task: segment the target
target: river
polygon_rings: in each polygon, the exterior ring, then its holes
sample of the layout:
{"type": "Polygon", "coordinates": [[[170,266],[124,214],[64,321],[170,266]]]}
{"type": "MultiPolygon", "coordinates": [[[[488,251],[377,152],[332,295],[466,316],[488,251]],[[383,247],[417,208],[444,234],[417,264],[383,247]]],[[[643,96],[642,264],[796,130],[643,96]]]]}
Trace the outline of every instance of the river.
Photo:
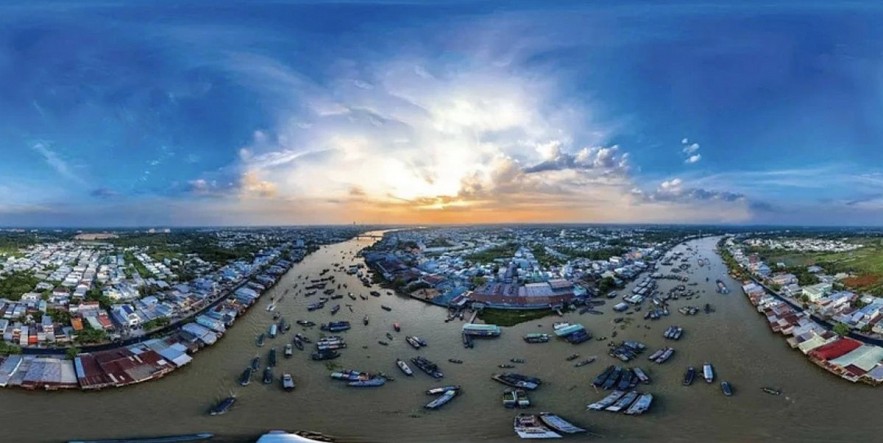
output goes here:
{"type": "MultiPolygon", "coordinates": [[[[292,289],[277,309],[287,320],[310,319],[319,323],[334,319],[352,321],[353,329],[344,334],[349,346],[335,362],[341,367],[394,374],[397,380],[377,389],[352,389],[330,379],[324,363],[311,361],[307,352],[295,350],[294,359],[281,358],[282,348],[300,326],[257,349],[254,338],[271,324],[271,315],[264,309],[271,295],[280,296],[297,282],[302,289],[305,275],[312,279],[334,263],[351,264],[357,252],[375,240],[357,239],[323,247],[296,266],[215,345],[196,354],[193,363],[155,382],[100,392],[52,392],[0,391],[0,440],[17,442],[214,432],[223,441],[249,441],[269,429],[310,430],[334,435],[342,441],[395,442],[517,441],[511,428],[515,411],[502,408],[500,395],[504,387],[488,378],[513,356],[528,360],[515,371],[541,377],[545,383],[530,396],[536,406],[527,411],[553,411],[600,436],[602,440],[721,441],[851,441],[876,439],[879,392],[870,387],[849,384],[811,364],[799,352],[791,350],[781,336],[771,333],[763,318],[750,305],[713,250],[716,238],[694,240],[675,249],[691,246],[711,264],[698,270],[693,258],[691,278],[703,293],[699,299],[672,301],[672,316],[651,323],[638,313],[616,339],[639,339],[651,350],[670,344],[678,351],[666,365],[651,365],[642,357],[636,362],[654,379],[652,384],[641,389],[657,397],[650,411],[639,418],[585,410],[585,405],[605,396],[591,387],[592,377],[615,360],[606,355],[607,343],[594,340],[575,346],[553,339],[551,343],[528,345],[520,338],[527,332],[550,332],[555,316],[505,329],[501,338],[476,341],[475,349],[463,349],[459,333],[462,322],[444,323],[445,310],[421,302],[384,293],[381,298],[331,300],[325,310],[308,313],[305,307],[319,296],[305,298],[292,289]],[[405,378],[394,365],[395,358],[407,359],[421,353],[437,363],[445,373],[443,384],[462,384],[462,394],[438,411],[426,411],[422,407],[429,399],[422,391],[439,384],[421,372],[405,378]],[[273,345],[281,352],[276,377],[286,370],[294,375],[298,388],[290,394],[256,379],[247,387],[239,387],[236,378],[258,352],[264,358],[273,345]],[[714,363],[719,380],[731,381],[736,395],[724,398],[717,383],[710,386],[699,380],[690,387],[680,385],[685,366],[700,367],[705,360],[714,363]],[[240,399],[227,415],[212,418],[205,413],[213,402],[233,392],[240,399]],[[709,302],[717,312],[687,317],[675,311],[679,306],[709,302]],[[686,328],[684,338],[672,345],[661,334],[670,323],[686,328]],[[578,369],[564,358],[573,353],[599,356],[596,362],[578,369]],[[421,335],[430,345],[419,353],[405,343],[405,334],[421,335]],[[732,291],[728,296],[715,293],[713,280],[723,277],[732,291]],[[785,394],[776,398],[759,390],[766,385],[781,387],[785,394]],[[378,344],[388,331],[396,336],[387,348],[378,344]],[[333,318],[328,309],[340,302],[341,311],[333,318]],[[403,326],[400,335],[392,331],[394,321],[403,326]],[[447,358],[460,358],[463,365],[448,364],[447,358]],[[370,315],[370,325],[362,326],[363,315],[370,315]],[[381,303],[392,307],[391,313],[381,309],[381,303]]],[[[603,316],[568,314],[564,318],[584,324],[596,336],[608,336],[615,328],[610,300],[603,316]]],[[[369,292],[353,275],[334,274],[356,294],[369,292]]],[[[666,291],[677,282],[660,279],[660,289],[666,291]]],[[[302,331],[315,340],[318,329],[302,331]]]]}

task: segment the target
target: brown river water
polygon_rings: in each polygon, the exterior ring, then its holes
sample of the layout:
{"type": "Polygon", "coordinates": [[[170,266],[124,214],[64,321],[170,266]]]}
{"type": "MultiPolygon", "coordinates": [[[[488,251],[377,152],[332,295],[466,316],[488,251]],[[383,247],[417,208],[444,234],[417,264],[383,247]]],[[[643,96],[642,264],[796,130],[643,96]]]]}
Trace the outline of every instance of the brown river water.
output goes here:
{"type": "MultiPolygon", "coordinates": [[[[642,312],[627,316],[635,319],[621,331],[613,322],[612,300],[600,308],[606,315],[568,314],[563,318],[584,324],[597,338],[618,330],[616,340],[633,339],[646,343],[649,349],[634,364],[644,368],[654,382],[639,389],[653,393],[656,399],[648,414],[634,417],[585,410],[585,405],[606,395],[593,389],[590,380],[608,365],[619,361],[607,356],[607,342],[592,340],[577,346],[554,340],[546,344],[526,344],[521,337],[528,332],[551,332],[552,322],[563,320],[553,316],[505,329],[500,339],[477,340],[474,349],[464,349],[460,339],[461,321],[445,323],[446,310],[392,294],[352,301],[347,297],[329,302],[324,310],[307,313],[306,306],[322,294],[307,298],[297,295],[307,278],[317,278],[321,269],[353,263],[356,252],[374,241],[360,238],[324,247],[296,266],[213,346],[196,354],[193,362],[160,380],[114,390],[95,392],[50,392],[0,391],[0,442],[59,441],[75,438],[114,438],[200,432],[214,432],[221,441],[251,441],[269,429],[320,431],[345,442],[420,442],[517,441],[511,426],[515,412],[501,405],[502,386],[489,378],[514,356],[527,360],[514,371],[543,378],[543,385],[529,396],[535,405],[527,411],[552,411],[595,434],[568,439],[578,441],[640,440],[673,441],[873,441],[879,435],[878,412],[881,396],[876,389],[843,381],[814,366],[771,331],[742,294],[737,282],[725,277],[725,267],[713,251],[716,239],[707,238],[687,243],[711,262],[699,270],[693,257],[691,279],[698,282],[699,299],[671,301],[672,314],[657,321],[643,320],[642,312]],[[282,347],[299,331],[316,340],[320,331],[296,327],[258,349],[254,340],[273,320],[265,309],[271,295],[280,296],[289,289],[278,310],[287,320],[310,319],[318,323],[345,319],[353,322],[353,330],[343,333],[349,346],[335,362],[343,368],[385,372],[397,378],[382,388],[355,389],[330,379],[325,363],[311,361],[307,351],[296,351],[293,359],[282,358],[282,347]],[[290,394],[281,390],[278,383],[263,386],[258,372],[249,387],[238,386],[237,377],[257,353],[265,361],[268,350],[275,345],[280,355],[276,377],[284,371],[293,373],[298,388],[290,394]],[[705,360],[713,363],[719,380],[729,380],[736,395],[724,398],[717,383],[709,385],[699,379],[689,388],[680,384],[686,365],[700,367],[705,360]],[[395,358],[407,359],[420,353],[439,364],[446,377],[439,384],[415,368],[414,377],[406,377],[395,368],[395,358]],[[463,393],[438,411],[425,411],[425,389],[441,384],[461,384],[463,393]],[[228,414],[212,418],[205,412],[214,402],[234,392],[239,401],[228,414]],[[664,365],[649,364],[645,355],[666,344],[677,348],[674,357],[664,365]],[[712,304],[717,312],[687,317],[675,311],[679,306],[712,304]],[[680,342],[667,342],[661,334],[672,323],[687,329],[680,342]],[[564,359],[572,353],[598,357],[596,362],[578,369],[564,359]],[[429,341],[429,347],[415,352],[403,339],[411,333],[429,341]],[[728,296],[715,293],[714,280],[723,277],[732,291],[728,296]],[[785,393],[777,398],[761,392],[760,386],[779,386],[785,393]],[[388,347],[379,345],[388,331],[395,336],[388,347]],[[341,311],[332,318],[329,307],[341,303],[341,311]],[[402,333],[394,333],[392,323],[402,324],[402,333]],[[462,366],[449,363],[448,358],[462,359],[462,366]],[[363,315],[370,315],[370,325],[362,326],[363,315]],[[381,309],[381,303],[392,307],[391,313],[381,309]]],[[[344,282],[356,294],[369,292],[355,277],[336,271],[336,282],[344,282]]],[[[660,289],[664,291],[678,283],[660,279],[660,289]]]]}

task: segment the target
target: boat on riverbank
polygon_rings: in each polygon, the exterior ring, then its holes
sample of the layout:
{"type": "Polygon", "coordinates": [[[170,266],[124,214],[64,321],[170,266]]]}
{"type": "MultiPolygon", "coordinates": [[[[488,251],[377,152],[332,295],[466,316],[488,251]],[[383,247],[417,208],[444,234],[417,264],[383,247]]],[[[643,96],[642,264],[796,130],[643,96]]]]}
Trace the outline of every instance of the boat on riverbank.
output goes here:
{"type": "Polygon", "coordinates": [[[540,422],[536,415],[526,414],[519,414],[514,418],[513,429],[518,436],[523,439],[554,439],[563,437],[540,422]]]}
{"type": "Polygon", "coordinates": [[[558,432],[569,434],[583,433],[588,431],[584,429],[576,426],[559,416],[555,414],[547,412],[541,412],[539,415],[540,420],[548,427],[558,432]]]}

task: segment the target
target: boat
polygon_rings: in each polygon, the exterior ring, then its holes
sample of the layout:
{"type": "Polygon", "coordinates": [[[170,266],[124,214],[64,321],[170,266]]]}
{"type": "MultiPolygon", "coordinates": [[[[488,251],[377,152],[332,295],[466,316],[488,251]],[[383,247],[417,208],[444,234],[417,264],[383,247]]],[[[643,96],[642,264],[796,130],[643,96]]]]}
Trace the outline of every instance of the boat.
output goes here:
{"type": "Polygon", "coordinates": [[[284,354],[285,358],[291,358],[293,354],[293,347],[291,343],[287,344],[286,343],[284,350],[284,354]]]}
{"type": "Polygon", "coordinates": [[[276,350],[277,349],[273,348],[269,351],[268,356],[268,367],[272,367],[276,366],[277,361],[276,354],[276,350]]]}
{"type": "Polygon", "coordinates": [[[213,416],[222,415],[229,411],[236,401],[236,399],[233,395],[222,400],[210,409],[209,413],[213,416]]]}
{"type": "Polygon", "coordinates": [[[607,379],[615,370],[615,366],[610,365],[595,378],[592,383],[594,387],[600,387],[604,384],[607,379]]]}
{"type": "Polygon", "coordinates": [[[386,311],[390,311],[392,310],[391,307],[385,305],[381,305],[381,308],[386,311]]]}
{"type": "Polygon", "coordinates": [[[696,370],[692,367],[688,367],[686,372],[685,373],[683,381],[683,385],[686,386],[690,386],[693,382],[696,374],[696,370]]]}
{"type": "Polygon", "coordinates": [[[355,301],[356,299],[356,298],[351,292],[346,295],[352,300],[355,301]]]}
{"type": "Polygon", "coordinates": [[[710,363],[706,362],[703,366],[703,374],[706,382],[711,384],[714,380],[714,374],[713,367],[710,363]]]}
{"type": "Polygon", "coordinates": [[[319,302],[317,303],[311,304],[307,306],[308,311],[314,311],[320,309],[322,309],[324,306],[324,302],[319,302]]]}
{"type": "Polygon", "coordinates": [[[290,373],[284,373],[281,379],[282,386],[284,390],[288,391],[292,391],[295,387],[295,384],[293,379],[290,373]]]}
{"type": "Polygon", "coordinates": [[[340,356],[339,352],[333,350],[327,349],[329,350],[320,350],[311,354],[311,359],[318,361],[325,360],[329,360],[337,358],[340,356]]]}
{"type": "Polygon", "coordinates": [[[273,311],[276,309],[276,305],[275,303],[271,303],[267,306],[266,310],[269,312],[273,311]]]}
{"type": "Polygon", "coordinates": [[[540,420],[548,427],[558,432],[569,434],[573,434],[586,432],[586,430],[576,426],[566,420],[555,414],[546,412],[541,412],[539,415],[540,420]]]}
{"type": "Polygon", "coordinates": [[[617,366],[610,375],[604,382],[601,387],[606,390],[614,389],[618,385],[618,381],[621,376],[623,372],[623,368],[617,366]]]}
{"type": "Polygon", "coordinates": [[[635,391],[630,391],[612,405],[604,409],[605,410],[611,412],[620,412],[627,409],[638,397],[638,393],[635,391]]]}
{"type": "Polygon", "coordinates": [[[641,383],[645,384],[649,384],[651,381],[650,377],[640,368],[636,367],[632,369],[632,370],[635,375],[641,383]]]}
{"type": "Polygon", "coordinates": [[[515,389],[505,389],[502,395],[502,402],[504,407],[509,409],[514,408],[518,406],[518,397],[517,393],[515,389]]]}
{"type": "Polygon", "coordinates": [[[400,332],[401,328],[399,323],[395,323],[394,322],[393,327],[396,332],[400,332]]]}
{"type": "Polygon", "coordinates": [[[522,364],[526,362],[524,359],[518,358],[512,358],[511,357],[510,362],[520,364],[522,364]]]}
{"type": "Polygon", "coordinates": [[[502,364],[498,365],[499,368],[508,369],[516,368],[515,367],[515,366],[511,364],[502,364]]]}
{"type": "Polygon", "coordinates": [[[393,340],[393,338],[392,334],[391,334],[387,332],[385,335],[389,340],[393,340]]]}
{"type": "Polygon", "coordinates": [[[722,383],[721,381],[721,387],[722,391],[725,396],[729,397],[733,395],[733,392],[731,384],[727,381],[723,381],[722,383]]]}
{"type": "Polygon", "coordinates": [[[595,361],[597,357],[590,357],[574,364],[574,367],[581,367],[589,364],[595,361]]]}
{"type": "Polygon", "coordinates": [[[540,422],[536,415],[524,414],[520,414],[515,417],[513,426],[514,430],[519,437],[523,439],[544,439],[561,438],[561,435],[553,431],[540,422]]]}
{"type": "Polygon", "coordinates": [[[340,304],[333,306],[331,310],[331,315],[335,315],[340,309],[340,304]]]}
{"type": "Polygon", "coordinates": [[[256,341],[256,345],[261,348],[264,344],[265,340],[265,335],[266,334],[262,333],[257,337],[256,341]]]}
{"type": "Polygon", "coordinates": [[[378,387],[383,386],[386,382],[386,378],[379,376],[377,376],[372,378],[365,380],[352,381],[347,383],[348,386],[353,387],[378,387]]]}
{"type": "Polygon", "coordinates": [[[433,400],[424,406],[427,409],[436,409],[442,406],[447,403],[451,400],[458,394],[459,390],[449,390],[444,392],[441,396],[433,400]]]}
{"type": "Polygon", "coordinates": [[[369,294],[375,297],[380,297],[381,294],[377,291],[370,291],[369,294]]]}
{"type": "Polygon", "coordinates": [[[316,323],[311,321],[305,320],[298,320],[295,322],[299,325],[306,327],[312,327],[316,325],[316,323]]]}
{"type": "Polygon", "coordinates": [[[270,338],[275,338],[277,334],[277,326],[274,322],[274,324],[271,324],[269,328],[268,334],[270,338]]]}
{"type": "Polygon", "coordinates": [[[407,363],[400,359],[396,359],[396,363],[400,370],[408,376],[412,376],[413,372],[411,368],[407,365],[407,363]]]}
{"type": "Polygon", "coordinates": [[[298,333],[296,333],[294,338],[303,342],[304,343],[311,343],[311,340],[307,337],[302,334],[298,333]]]}
{"type": "Polygon", "coordinates": [[[303,342],[300,338],[296,337],[294,337],[293,342],[294,346],[298,348],[300,350],[304,350],[304,346],[303,342]]]}
{"type": "Polygon", "coordinates": [[[458,364],[462,364],[463,362],[463,361],[459,359],[454,359],[452,358],[447,360],[451,363],[458,364]]]}
{"type": "Polygon", "coordinates": [[[613,391],[601,400],[597,402],[587,405],[587,409],[598,411],[603,410],[608,407],[612,405],[626,394],[624,391],[613,391]]]}
{"type": "Polygon", "coordinates": [[[461,389],[461,385],[446,385],[448,386],[443,386],[431,388],[424,392],[428,395],[439,395],[450,390],[454,390],[456,391],[461,389]]]}
{"type": "Polygon", "coordinates": [[[320,330],[330,332],[338,332],[345,331],[351,329],[351,325],[349,321],[338,321],[334,322],[330,322],[326,324],[322,324],[320,327],[320,330]]]}
{"type": "Polygon", "coordinates": [[[530,377],[515,373],[501,373],[499,374],[493,374],[491,378],[496,381],[511,387],[533,390],[537,389],[541,383],[540,378],[530,377]]]}
{"type": "Polygon", "coordinates": [[[415,364],[421,370],[434,378],[438,379],[443,378],[443,374],[438,368],[436,364],[427,359],[423,357],[418,356],[411,359],[411,362],[415,364]]]}
{"type": "Polygon", "coordinates": [[[260,358],[257,356],[256,356],[252,359],[251,364],[251,368],[252,370],[256,370],[259,369],[260,363],[260,358]]]}
{"type": "Polygon", "coordinates": [[[773,395],[777,395],[775,396],[781,395],[782,391],[778,389],[770,387],[761,387],[762,391],[768,394],[773,395]]]}
{"type": "Polygon", "coordinates": [[[579,354],[572,354],[565,359],[568,361],[572,361],[578,358],[579,358],[579,354]]]}
{"type": "Polygon", "coordinates": [[[121,439],[81,440],[71,440],[67,443],[181,443],[203,441],[208,441],[213,439],[215,435],[211,433],[198,433],[194,434],[187,434],[145,437],[129,437],[121,439]]]}
{"type": "Polygon", "coordinates": [[[365,315],[363,319],[363,325],[367,326],[369,323],[369,319],[368,315],[365,315]]]}
{"type": "Polygon", "coordinates": [[[640,396],[623,414],[630,415],[640,415],[647,411],[652,403],[653,399],[653,394],[647,393],[640,396]]]}
{"type": "Polygon", "coordinates": [[[263,376],[263,380],[262,380],[264,384],[269,384],[273,382],[273,378],[272,368],[268,366],[269,367],[265,368],[263,376]]]}
{"type": "Polygon", "coordinates": [[[526,391],[521,389],[515,389],[516,400],[517,406],[521,408],[527,408],[531,406],[530,400],[526,391]]]}
{"type": "Polygon", "coordinates": [[[253,370],[249,367],[244,370],[239,379],[239,384],[242,386],[246,386],[250,383],[253,370]]]}
{"type": "Polygon", "coordinates": [[[523,338],[525,342],[533,344],[540,343],[545,343],[549,341],[550,337],[548,334],[540,333],[528,333],[523,338]]]}
{"type": "Polygon", "coordinates": [[[422,346],[419,341],[414,338],[416,337],[411,336],[407,336],[406,339],[407,343],[413,347],[414,349],[418,349],[419,350],[422,346]]]}
{"type": "Polygon", "coordinates": [[[369,299],[365,296],[361,294],[359,296],[362,300],[366,300],[369,299]]]}
{"type": "Polygon", "coordinates": [[[378,344],[385,346],[388,346],[389,344],[388,342],[381,340],[380,341],[379,339],[378,344]]]}

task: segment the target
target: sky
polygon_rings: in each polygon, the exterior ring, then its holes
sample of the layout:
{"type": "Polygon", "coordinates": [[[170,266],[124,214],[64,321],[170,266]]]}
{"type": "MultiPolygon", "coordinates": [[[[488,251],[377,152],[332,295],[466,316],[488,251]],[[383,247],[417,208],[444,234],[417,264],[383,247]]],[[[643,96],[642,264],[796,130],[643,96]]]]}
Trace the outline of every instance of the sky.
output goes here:
{"type": "Polygon", "coordinates": [[[538,222],[783,224],[788,225],[881,225],[883,218],[883,6],[872,2],[636,2],[462,1],[422,2],[112,1],[2,2],[0,14],[0,226],[155,226],[538,222]]]}

